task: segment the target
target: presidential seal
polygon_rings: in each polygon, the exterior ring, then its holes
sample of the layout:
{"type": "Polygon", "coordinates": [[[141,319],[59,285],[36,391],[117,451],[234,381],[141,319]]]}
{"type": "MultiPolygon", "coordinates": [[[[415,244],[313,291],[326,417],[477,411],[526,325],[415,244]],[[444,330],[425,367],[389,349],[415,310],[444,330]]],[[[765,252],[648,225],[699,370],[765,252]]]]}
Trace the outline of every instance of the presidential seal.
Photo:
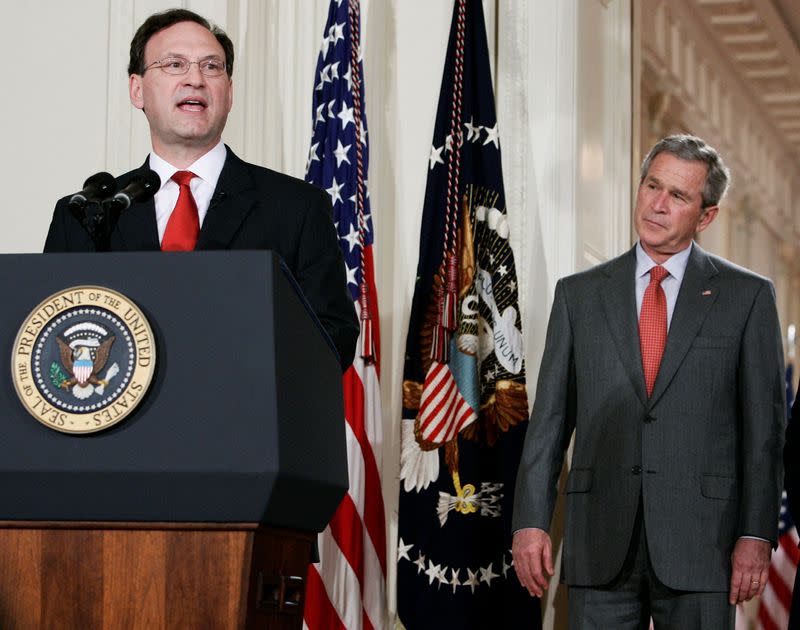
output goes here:
{"type": "Polygon", "coordinates": [[[12,375],[16,391],[23,405],[32,416],[49,428],[66,433],[91,433],[105,429],[119,422],[132,412],[142,399],[152,380],[156,359],[154,337],[148,321],[136,305],[118,292],[100,286],[78,286],[53,294],[36,306],[18,330],[12,353],[12,375]]]}

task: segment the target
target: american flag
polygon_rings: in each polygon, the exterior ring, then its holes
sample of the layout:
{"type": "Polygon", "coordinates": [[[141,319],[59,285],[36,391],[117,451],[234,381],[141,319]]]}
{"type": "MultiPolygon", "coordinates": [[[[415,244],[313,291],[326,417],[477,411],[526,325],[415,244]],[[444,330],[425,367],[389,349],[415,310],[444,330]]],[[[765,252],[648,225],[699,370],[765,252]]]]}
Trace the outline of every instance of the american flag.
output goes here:
{"type": "MultiPolygon", "coordinates": [[[[760,602],[756,627],[760,630],[784,630],[788,628],[789,612],[791,608],[793,590],[800,552],[798,548],[798,533],[789,510],[786,493],[784,490],[782,498],[779,521],[778,546],[773,553],[767,583],[760,602]]],[[[794,396],[793,389],[793,367],[790,363],[787,367],[786,375],[787,387],[787,410],[791,410],[794,396]]],[[[800,418],[794,418],[794,422],[800,421],[800,418]]]]}
{"type": "Polygon", "coordinates": [[[789,611],[791,606],[792,594],[800,552],[798,548],[798,534],[788,509],[785,491],[782,501],[779,525],[779,544],[772,557],[767,584],[761,598],[758,614],[757,628],[761,630],[784,630],[788,628],[789,611]]]}
{"type": "Polygon", "coordinates": [[[380,475],[382,445],[379,385],[379,346],[378,313],[373,270],[373,233],[367,184],[368,150],[360,40],[360,13],[359,0],[331,0],[314,79],[312,114],[313,132],[306,170],[306,181],[325,189],[331,196],[334,219],[347,269],[347,281],[361,321],[361,332],[355,361],[343,378],[350,489],[326,529],[318,538],[320,561],[309,567],[304,615],[304,627],[310,630],[363,629],[383,629],[389,627],[385,590],[386,568],[385,518],[380,475]]]}

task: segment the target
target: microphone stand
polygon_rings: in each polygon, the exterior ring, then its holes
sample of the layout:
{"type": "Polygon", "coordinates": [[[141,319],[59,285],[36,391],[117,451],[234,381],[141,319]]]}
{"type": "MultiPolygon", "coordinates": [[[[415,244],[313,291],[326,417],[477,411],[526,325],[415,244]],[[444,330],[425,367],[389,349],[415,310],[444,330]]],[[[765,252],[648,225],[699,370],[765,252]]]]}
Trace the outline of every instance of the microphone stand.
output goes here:
{"type": "Polygon", "coordinates": [[[90,236],[97,252],[110,252],[110,237],[119,219],[121,209],[119,203],[112,198],[101,201],[88,201],[84,204],[71,204],[69,208],[71,212],[90,236]]]}
{"type": "Polygon", "coordinates": [[[158,174],[149,169],[131,178],[126,187],[115,194],[116,184],[112,176],[106,173],[100,173],[90,178],[84,186],[84,190],[72,196],[68,205],[70,212],[92,239],[96,252],[107,252],[111,250],[110,243],[111,235],[116,227],[121,213],[130,206],[132,202],[141,201],[152,198],[161,185],[158,174]],[[101,190],[86,192],[88,185],[102,176],[109,180],[101,190]],[[108,195],[110,191],[114,195],[98,200],[99,195],[108,195]]]}

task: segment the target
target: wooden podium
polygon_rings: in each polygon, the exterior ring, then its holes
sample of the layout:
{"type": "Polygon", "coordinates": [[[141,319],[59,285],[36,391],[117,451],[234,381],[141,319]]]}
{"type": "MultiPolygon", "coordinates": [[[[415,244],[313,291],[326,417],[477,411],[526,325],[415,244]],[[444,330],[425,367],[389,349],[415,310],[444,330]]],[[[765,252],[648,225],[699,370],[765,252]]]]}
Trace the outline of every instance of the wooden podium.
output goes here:
{"type": "Polygon", "coordinates": [[[0,522],[0,626],[5,630],[106,628],[132,630],[183,629],[236,630],[242,628],[301,628],[304,581],[314,535],[290,530],[278,530],[252,524],[198,525],[115,523],[30,523],[0,522]]]}
{"type": "Polygon", "coordinates": [[[126,254],[0,255],[0,287],[10,299],[0,315],[2,350],[10,357],[16,331],[29,312],[49,295],[75,285],[99,285],[121,292],[144,310],[154,330],[158,348],[158,366],[148,396],[130,417],[106,431],[89,435],[60,434],[38,422],[23,409],[7,377],[0,388],[4,438],[0,443],[0,626],[3,630],[202,629],[301,628],[304,582],[317,531],[323,529],[347,489],[347,477],[340,369],[335,353],[277,258],[266,252],[205,252],[182,254],[146,253],[126,254]],[[236,357],[231,370],[218,369],[221,359],[236,357]]]}

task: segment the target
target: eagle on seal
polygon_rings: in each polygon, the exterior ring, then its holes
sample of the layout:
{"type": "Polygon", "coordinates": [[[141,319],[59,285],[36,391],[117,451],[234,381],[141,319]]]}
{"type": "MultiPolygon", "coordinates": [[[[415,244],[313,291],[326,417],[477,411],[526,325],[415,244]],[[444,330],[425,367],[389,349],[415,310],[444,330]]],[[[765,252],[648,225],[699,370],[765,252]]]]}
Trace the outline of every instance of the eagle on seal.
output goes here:
{"type": "Polygon", "coordinates": [[[105,386],[107,382],[99,378],[98,374],[106,365],[115,336],[110,335],[101,342],[95,336],[75,338],[70,342],[60,336],[56,338],[60,349],[60,358],[63,365],[72,377],[61,384],[62,389],[69,389],[75,386],[82,388],[86,387],[87,383],[93,386],[98,385],[105,386]]]}

